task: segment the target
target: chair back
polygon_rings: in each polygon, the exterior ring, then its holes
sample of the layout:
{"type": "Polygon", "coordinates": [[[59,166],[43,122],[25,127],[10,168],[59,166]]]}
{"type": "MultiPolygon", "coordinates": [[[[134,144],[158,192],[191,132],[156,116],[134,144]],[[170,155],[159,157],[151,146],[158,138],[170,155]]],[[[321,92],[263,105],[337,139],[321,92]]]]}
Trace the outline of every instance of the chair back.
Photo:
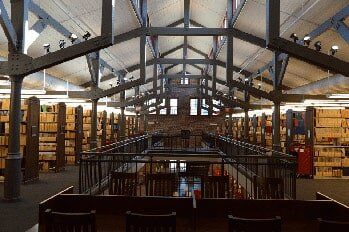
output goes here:
{"type": "Polygon", "coordinates": [[[318,219],[319,225],[319,232],[326,232],[343,231],[349,231],[349,222],[332,221],[328,220],[324,220],[320,218],[318,219]]]}
{"type": "Polygon", "coordinates": [[[228,198],[230,197],[229,184],[229,176],[207,176],[203,181],[203,197],[206,198],[228,198]]]}
{"type": "Polygon", "coordinates": [[[137,190],[137,173],[128,173],[116,172],[112,172],[110,177],[109,188],[109,195],[121,195],[132,196],[136,196],[137,190]]]}
{"type": "Polygon", "coordinates": [[[68,213],[54,212],[50,209],[45,210],[45,232],[64,232],[68,231],[81,232],[96,232],[96,226],[95,222],[96,220],[95,216],[96,212],[92,211],[89,213],[68,213]]]}
{"type": "Polygon", "coordinates": [[[141,232],[145,231],[150,232],[176,232],[176,213],[174,212],[170,213],[172,214],[160,215],[150,215],[131,213],[129,210],[126,214],[126,232],[141,232]]]}
{"type": "Polygon", "coordinates": [[[146,195],[149,196],[173,196],[174,193],[177,189],[177,183],[178,185],[177,177],[175,173],[158,173],[154,174],[147,174],[146,177],[146,195]]]}
{"type": "Polygon", "coordinates": [[[228,216],[229,224],[229,232],[256,232],[254,231],[263,232],[281,232],[281,219],[278,215],[274,218],[266,219],[251,219],[234,217],[230,215],[228,216]]]}

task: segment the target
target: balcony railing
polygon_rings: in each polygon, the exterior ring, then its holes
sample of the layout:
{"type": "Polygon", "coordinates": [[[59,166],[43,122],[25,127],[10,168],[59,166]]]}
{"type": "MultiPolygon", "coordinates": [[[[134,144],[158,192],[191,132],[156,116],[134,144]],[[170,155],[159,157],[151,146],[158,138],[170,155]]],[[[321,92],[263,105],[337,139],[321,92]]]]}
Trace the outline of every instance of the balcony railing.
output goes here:
{"type": "Polygon", "coordinates": [[[95,194],[109,194],[108,189],[112,183],[113,175],[123,178],[131,175],[134,191],[137,196],[149,195],[148,186],[149,178],[164,178],[160,176],[167,176],[173,183],[168,195],[188,197],[192,194],[194,190],[201,192],[203,196],[207,198],[208,181],[212,184],[213,180],[225,186],[224,192],[217,195],[226,198],[286,198],[291,199],[295,198],[295,162],[294,157],[284,154],[267,150],[253,145],[236,141],[225,137],[203,134],[201,140],[210,147],[219,149],[211,153],[199,152],[194,153],[189,150],[179,152],[173,149],[169,149],[164,152],[165,145],[158,149],[154,149],[156,144],[165,137],[154,136],[144,137],[103,149],[99,152],[95,151],[83,153],[80,165],[80,176],[79,181],[80,193],[95,194]],[[194,170],[199,171],[201,174],[193,174],[194,170]],[[152,149],[148,149],[148,142],[152,149]],[[154,175],[156,174],[169,174],[167,175],[154,175]]]}

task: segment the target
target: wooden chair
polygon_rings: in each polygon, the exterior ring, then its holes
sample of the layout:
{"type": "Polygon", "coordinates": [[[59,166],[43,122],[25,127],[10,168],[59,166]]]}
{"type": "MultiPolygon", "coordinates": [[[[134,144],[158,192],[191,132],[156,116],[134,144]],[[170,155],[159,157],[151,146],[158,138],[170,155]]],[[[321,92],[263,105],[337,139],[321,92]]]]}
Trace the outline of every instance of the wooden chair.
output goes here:
{"type": "Polygon", "coordinates": [[[256,232],[254,231],[263,232],[281,232],[281,219],[278,215],[274,218],[266,219],[251,219],[234,217],[230,215],[228,216],[229,224],[229,232],[256,232]]]}
{"type": "Polygon", "coordinates": [[[95,217],[96,212],[92,211],[89,213],[70,213],[52,212],[50,208],[45,211],[45,232],[64,232],[68,231],[81,232],[96,232],[95,217]]]}
{"type": "Polygon", "coordinates": [[[202,189],[203,189],[202,193],[204,198],[228,198],[230,197],[229,186],[229,176],[208,176],[203,180],[202,189]]]}
{"type": "Polygon", "coordinates": [[[177,189],[178,182],[175,173],[158,173],[154,174],[147,174],[146,177],[146,195],[149,196],[173,196],[173,194],[177,189]]]}
{"type": "Polygon", "coordinates": [[[126,232],[144,232],[142,231],[151,232],[176,232],[176,213],[174,212],[170,213],[172,214],[160,215],[152,215],[138,214],[132,213],[130,211],[126,212],[126,232]]]}
{"type": "Polygon", "coordinates": [[[128,173],[116,172],[112,172],[110,181],[109,186],[109,194],[112,195],[119,195],[136,196],[137,192],[137,173],[128,173]]]}
{"type": "Polygon", "coordinates": [[[268,177],[266,178],[254,176],[253,184],[254,186],[254,198],[257,199],[284,199],[284,188],[283,179],[281,178],[274,178],[268,177]]]}
{"type": "Polygon", "coordinates": [[[332,221],[328,220],[324,220],[320,218],[318,219],[319,225],[319,232],[325,232],[342,231],[349,231],[349,222],[332,221]]]}

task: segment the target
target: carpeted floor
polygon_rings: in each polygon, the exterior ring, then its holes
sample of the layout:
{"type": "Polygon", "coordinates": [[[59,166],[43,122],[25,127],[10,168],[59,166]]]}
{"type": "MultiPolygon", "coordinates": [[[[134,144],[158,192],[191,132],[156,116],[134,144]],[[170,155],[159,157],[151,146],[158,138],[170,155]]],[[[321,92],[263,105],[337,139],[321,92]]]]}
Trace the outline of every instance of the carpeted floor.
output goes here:
{"type": "Polygon", "coordinates": [[[38,222],[38,203],[65,188],[71,186],[75,186],[75,190],[77,190],[78,182],[78,167],[74,167],[68,166],[64,172],[58,173],[40,173],[40,179],[37,183],[29,184],[25,184],[21,186],[21,190],[22,200],[15,203],[7,203],[2,201],[3,195],[3,183],[0,183],[0,232],[20,232],[28,230],[38,222]]]}
{"type": "Polygon", "coordinates": [[[315,199],[316,192],[320,192],[332,198],[349,206],[349,179],[297,179],[297,199],[306,200],[315,199]]]}

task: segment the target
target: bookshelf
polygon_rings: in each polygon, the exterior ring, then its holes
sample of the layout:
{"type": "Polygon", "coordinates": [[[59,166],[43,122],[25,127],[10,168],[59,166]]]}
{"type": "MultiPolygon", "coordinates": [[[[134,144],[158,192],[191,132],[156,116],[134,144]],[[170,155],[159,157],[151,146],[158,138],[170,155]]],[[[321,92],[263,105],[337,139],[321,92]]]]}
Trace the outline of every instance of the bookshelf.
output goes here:
{"type": "Polygon", "coordinates": [[[348,144],[347,140],[348,136],[348,131],[349,109],[327,109],[308,107],[306,110],[305,118],[306,124],[306,144],[312,147],[314,172],[314,178],[349,178],[349,167],[348,144]]]}
{"type": "Polygon", "coordinates": [[[79,153],[82,151],[83,129],[83,108],[80,106],[76,107],[67,107],[66,110],[66,124],[65,145],[65,149],[66,163],[71,165],[73,164],[77,164],[78,158],[79,153]]]}
{"type": "Polygon", "coordinates": [[[87,110],[83,110],[83,121],[82,125],[83,129],[83,135],[82,150],[85,151],[90,149],[90,139],[91,121],[91,115],[92,111],[89,109],[87,110]]]}
{"type": "MultiPolygon", "coordinates": [[[[39,154],[38,149],[39,140],[38,139],[39,116],[40,108],[40,103],[39,99],[35,97],[30,98],[22,101],[21,105],[22,117],[20,128],[20,151],[23,156],[22,164],[23,182],[31,182],[36,180],[39,178],[38,161],[39,154]]],[[[5,171],[5,159],[8,153],[9,127],[9,119],[10,99],[4,99],[0,101],[0,179],[2,179],[5,171]]]]}
{"type": "Polygon", "coordinates": [[[42,105],[40,115],[40,127],[39,131],[40,135],[39,146],[39,161],[41,165],[41,170],[46,171],[53,170],[57,172],[64,170],[65,164],[65,138],[66,116],[66,107],[65,103],[59,103],[56,105],[42,105]]]}
{"type": "Polygon", "coordinates": [[[75,147],[76,125],[76,121],[75,108],[73,107],[66,107],[66,125],[65,144],[65,151],[66,163],[69,164],[75,164],[75,147]]]}
{"type": "Polygon", "coordinates": [[[80,154],[83,150],[83,141],[84,137],[83,128],[83,107],[81,106],[77,106],[75,109],[75,160],[74,160],[76,165],[77,164],[79,159],[80,154]]]}

